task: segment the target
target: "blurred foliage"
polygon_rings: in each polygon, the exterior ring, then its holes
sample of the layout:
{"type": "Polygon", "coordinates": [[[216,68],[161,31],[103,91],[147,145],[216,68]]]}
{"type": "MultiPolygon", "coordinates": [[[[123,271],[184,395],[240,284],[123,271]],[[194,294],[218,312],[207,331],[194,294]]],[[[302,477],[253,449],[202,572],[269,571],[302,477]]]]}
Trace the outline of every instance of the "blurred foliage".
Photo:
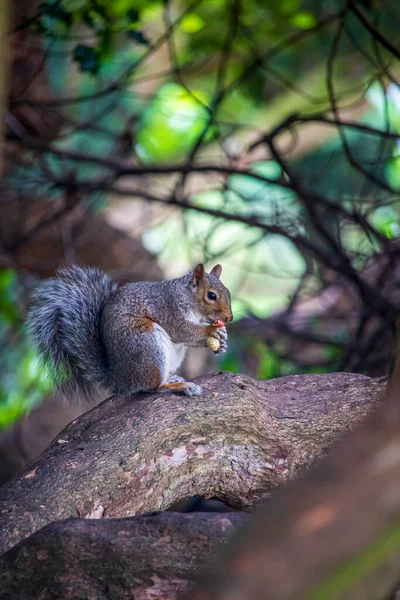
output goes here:
{"type": "MultiPolygon", "coordinates": [[[[343,6],[340,1],[294,0],[251,0],[240,3],[241,19],[232,37],[231,30],[237,4],[229,0],[167,2],[141,0],[43,0],[35,27],[41,38],[52,91],[60,98],[84,97],[86,101],[65,103],[66,122],[52,147],[105,158],[116,155],[146,165],[186,160],[201,138],[206,159],[237,145],[239,150],[247,133],[272,126],[292,113],[324,111],[330,106],[327,97],[326,63],[332,47],[333,30],[322,29],[285,45],[285,39],[312,30],[320,19],[343,6]],[[159,54],[156,40],[173,23],[175,31],[169,45],[159,54]],[[269,52],[267,67],[257,59],[269,52]]],[[[291,241],[236,222],[227,222],[189,209],[183,213],[174,212],[147,229],[142,236],[145,246],[157,254],[167,276],[175,276],[200,259],[211,265],[216,258],[224,263],[224,281],[234,292],[233,308],[236,319],[251,313],[263,319],[286,304],[305,272],[305,260],[291,241]]],[[[21,332],[25,310],[20,298],[29,296],[13,271],[1,271],[0,338],[7,350],[1,358],[3,377],[0,390],[0,428],[27,410],[52,388],[38,367],[21,332]]],[[[258,218],[262,223],[285,222],[328,250],[308,220],[296,194],[273,183],[285,176],[275,160],[254,161],[248,169],[272,179],[269,184],[245,175],[228,176],[222,188],[192,193],[193,205],[258,218]]],[[[400,91],[395,82],[385,87],[374,80],[378,56],[373,38],[351,14],[335,62],[335,81],[341,102],[355,105],[366,88],[366,104],[359,121],[375,128],[400,132],[400,91]],[[364,60],[370,53],[376,61],[364,60]]],[[[378,205],[371,209],[370,222],[389,239],[400,237],[399,203],[383,204],[384,192],[349,165],[338,132],[295,157],[293,169],[310,189],[323,192],[331,201],[350,205],[361,190],[378,205]]],[[[53,201],[60,198],[60,189],[48,183],[47,170],[60,175],[69,173],[78,181],[96,180],[107,168],[60,158],[49,152],[41,163],[20,166],[8,177],[12,187],[53,201]]],[[[263,378],[305,371],[256,339],[233,339],[228,354],[218,359],[222,369],[249,371],[263,378]]],[[[351,152],[371,164],[370,172],[400,190],[400,145],[343,126],[342,131],[351,152]]],[[[375,249],[369,237],[346,225],[340,232],[341,241],[349,251],[359,250],[362,263],[375,249]]],[[[383,30],[391,30],[400,5],[392,2],[388,11],[375,11],[372,16],[383,30]]],[[[309,371],[336,369],[342,354],[336,347],[326,346],[325,366],[310,367],[309,371]]],[[[101,190],[87,192],[85,202],[101,211],[107,199],[101,190]]],[[[332,218],[328,224],[333,236],[339,236],[339,224],[332,218]]],[[[346,339],[347,331],[340,331],[337,336],[346,339]]]]}
{"type": "Polygon", "coordinates": [[[100,70],[102,64],[114,56],[116,46],[121,44],[120,35],[122,34],[132,42],[138,44],[147,46],[149,42],[140,28],[140,9],[151,6],[152,2],[141,2],[130,0],[119,0],[111,2],[107,0],[47,0],[40,5],[40,17],[37,24],[38,31],[46,38],[52,38],[62,35],[67,37],[71,31],[84,26],[92,36],[92,41],[88,43],[77,43],[72,49],[72,58],[79,66],[81,71],[97,75],[100,70]]]}
{"type": "Polygon", "coordinates": [[[0,345],[4,350],[0,355],[0,372],[6,374],[0,381],[0,429],[8,425],[25,414],[47,394],[51,392],[53,386],[51,381],[33,354],[23,333],[24,310],[20,303],[23,292],[16,273],[9,269],[0,270],[0,345]]]}
{"type": "MultiPolygon", "coordinates": [[[[139,124],[136,139],[136,150],[140,158],[145,162],[163,162],[170,161],[183,156],[191,149],[207,125],[209,117],[207,109],[207,95],[199,90],[188,91],[178,84],[170,83],[162,86],[149,107],[145,109],[139,124]]],[[[211,140],[213,135],[212,129],[207,129],[205,141],[211,140]]]]}

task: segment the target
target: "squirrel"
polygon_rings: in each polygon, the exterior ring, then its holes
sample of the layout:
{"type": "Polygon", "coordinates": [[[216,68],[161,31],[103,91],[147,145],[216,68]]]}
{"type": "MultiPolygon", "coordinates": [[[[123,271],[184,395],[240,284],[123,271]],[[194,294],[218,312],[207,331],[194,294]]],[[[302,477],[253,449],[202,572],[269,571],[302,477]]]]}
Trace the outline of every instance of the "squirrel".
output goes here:
{"type": "Polygon", "coordinates": [[[34,349],[50,371],[58,388],[69,394],[80,391],[90,398],[97,384],[114,395],[128,396],[140,392],[170,391],[190,396],[202,394],[201,386],[192,382],[188,382],[175,374],[182,362],[188,346],[207,346],[207,337],[218,339],[216,355],[227,350],[227,332],[224,323],[232,321],[231,299],[229,290],[220,281],[222,267],[218,264],[207,274],[203,264],[198,264],[194,271],[180,278],[166,281],[129,283],[118,287],[107,274],[96,268],[73,265],[60,270],[56,277],[41,283],[34,294],[34,302],[28,313],[27,328],[34,349]]]}

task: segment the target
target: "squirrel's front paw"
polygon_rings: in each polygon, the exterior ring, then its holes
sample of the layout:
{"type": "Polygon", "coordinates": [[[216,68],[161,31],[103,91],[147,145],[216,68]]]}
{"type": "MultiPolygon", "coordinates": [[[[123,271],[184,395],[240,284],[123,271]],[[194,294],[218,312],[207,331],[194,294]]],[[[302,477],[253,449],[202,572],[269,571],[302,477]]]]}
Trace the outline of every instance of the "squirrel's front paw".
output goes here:
{"type": "Polygon", "coordinates": [[[220,327],[214,329],[212,337],[214,337],[218,340],[220,345],[218,349],[219,350],[214,351],[215,355],[219,355],[227,351],[228,345],[227,341],[228,339],[228,334],[226,328],[227,327],[220,327]]]}
{"type": "Polygon", "coordinates": [[[220,348],[214,353],[217,355],[221,355],[219,354],[225,353],[228,347],[227,343],[225,341],[224,343],[220,345],[220,348]]]}

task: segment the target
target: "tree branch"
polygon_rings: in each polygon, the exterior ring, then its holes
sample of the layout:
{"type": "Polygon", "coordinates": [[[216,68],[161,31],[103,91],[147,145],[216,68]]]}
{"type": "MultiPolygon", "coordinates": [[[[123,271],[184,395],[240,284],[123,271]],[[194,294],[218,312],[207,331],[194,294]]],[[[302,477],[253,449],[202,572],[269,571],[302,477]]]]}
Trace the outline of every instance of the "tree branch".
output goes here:
{"type": "Polygon", "coordinates": [[[88,598],[115,600],[138,598],[176,598],[203,569],[211,554],[218,550],[225,542],[232,529],[245,521],[245,515],[234,513],[212,514],[208,513],[186,514],[167,512],[124,519],[71,519],[46,526],[16,546],[0,558],[0,587],[2,597],[30,600],[34,598],[61,598],[65,600],[88,598]]]}
{"type": "Polygon", "coordinates": [[[397,357],[385,400],[373,414],[335,448],[313,471],[284,489],[250,521],[248,526],[226,551],[223,560],[214,563],[208,578],[190,596],[190,600],[223,600],[233,597],[243,600],[293,600],[300,598],[311,600],[344,600],[387,599],[399,580],[400,534],[400,488],[399,484],[400,448],[399,361],[397,357]]]}
{"type": "Polygon", "coordinates": [[[348,1],[347,4],[349,9],[356,15],[358,19],[362,24],[369,32],[374,39],[380,42],[380,44],[388,50],[392,55],[398,59],[400,59],[400,53],[398,49],[394,46],[374,27],[370,23],[359,9],[354,1],[348,1]]]}
{"type": "Polygon", "coordinates": [[[47,524],[71,516],[81,516],[91,512],[95,504],[101,503],[106,517],[123,517],[149,511],[166,509],[177,501],[193,496],[217,497],[234,507],[249,508],[270,494],[271,490],[287,482],[325,453],[328,447],[355,425],[374,407],[383,389],[383,383],[363,376],[342,373],[285,377],[276,380],[258,381],[239,374],[222,373],[201,378],[204,395],[197,399],[167,395],[140,395],[134,398],[112,398],[71,423],[58,437],[46,451],[0,491],[0,553],[47,524]]]}

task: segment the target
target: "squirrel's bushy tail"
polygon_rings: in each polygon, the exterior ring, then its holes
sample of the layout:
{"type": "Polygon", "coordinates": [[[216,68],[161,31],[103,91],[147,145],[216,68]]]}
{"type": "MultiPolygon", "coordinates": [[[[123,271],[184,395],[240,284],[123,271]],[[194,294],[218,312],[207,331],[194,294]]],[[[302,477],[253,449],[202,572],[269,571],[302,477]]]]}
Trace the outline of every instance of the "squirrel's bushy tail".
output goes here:
{"type": "Polygon", "coordinates": [[[70,266],[57,272],[58,277],[45,281],[39,286],[34,295],[34,304],[28,313],[27,328],[35,350],[48,368],[57,385],[69,394],[79,390],[89,397],[93,391],[93,385],[98,384],[106,388],[108,387],[108,371],[106,358],[100,335],[100,319],[102,310],[106,300],[117,287],[108,276],[97,268],[84,268],[76,266],[70,266]]]}

